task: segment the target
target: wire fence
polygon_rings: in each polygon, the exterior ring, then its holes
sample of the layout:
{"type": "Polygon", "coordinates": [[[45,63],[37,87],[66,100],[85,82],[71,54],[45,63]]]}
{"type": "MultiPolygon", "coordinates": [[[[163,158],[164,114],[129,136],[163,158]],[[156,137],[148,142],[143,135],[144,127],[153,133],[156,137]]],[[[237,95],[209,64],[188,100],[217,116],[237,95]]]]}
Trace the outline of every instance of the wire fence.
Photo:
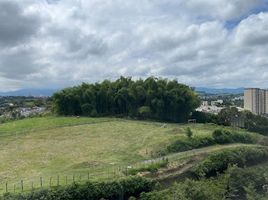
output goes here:
{"type": "Polygon", "coordinates": [[[30,192],[37,189],[48,189],[57,187],[62,186],[67,186],[75,183],[80,184],[85,183],[89,181],[106,181],[113,180],[129,176],[129,171],[132,169],[143,168],[153,163],[157,163],[163,159],[151,160],[148,162],[141,162],[130,165],[124,166],[119,166],[107,167],[107,166],[92,168],[88,171],[78,172],[74,173],[62,174],[51,176],[41,176],[33,178],[22,179],[15,181],[0,181],[0,195],[7,193],[17,193],[30,192]]]}
{"type": "Polygon", "coordinates": [[[85,183],[89,181],[103,181],[114,180],[120,178],[126,177],[127,175],[127,167],[116,167],[118,168],[108,169],[104,170],[106,171],[90,173],[88,170],[88,172],[74,173],[72,175],[68,174],[64,175],[64,174],[53,176],[41,176],[37,178],[29,179],[22,179],[18,181],[4,181],[0,182],[0,195],[2,195],[6,193],[17,193],[30,192],[37,189],[48,189],[57,187],[62,186],[67,186],[75,183],[80,184],[85,183]]]}
{"type": "Polygon", "coordinates": [[[113,180],[129,176],[129,170],[135,168],[133,169],[143,168],[154,163],[160,162],[168,158],[168,168],[175,168],[183,165],[192,157],[196,155],[196,151],[194,151],[190,153],[183,153],[183,155],[178,156],[178,154],[171,155],[158,158],[150,160],[143,161],[133,164],[122,166],[112,166],[92,167],[88,168],[88,171],[77,172],[71,173],[69,172],[65,174],[64,173],[52,176],[46,175],[41,176],[33,178],[28,178],[22,179],[15,181],[4,180],[0,181],[0,196],[6,193],[19,193],[30,192],[39,189],[48,189],[57,187],[62,186],[66,186],[70,185],[74,183],[81,184],[85,183],[89,181],[106,181],[113,180]]]}

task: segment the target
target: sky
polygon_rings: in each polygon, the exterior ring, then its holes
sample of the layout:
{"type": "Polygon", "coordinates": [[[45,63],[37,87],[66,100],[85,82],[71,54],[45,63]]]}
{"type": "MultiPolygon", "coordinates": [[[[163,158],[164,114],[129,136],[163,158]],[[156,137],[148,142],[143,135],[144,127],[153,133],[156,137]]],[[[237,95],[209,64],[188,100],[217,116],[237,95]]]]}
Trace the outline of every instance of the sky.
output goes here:
{"type": "Polygon", "coordinates": [[[130,76],[136,79],[151,76],[173,79],[188,85],[218,88],[253,87],[268,88],[268,0],[0,0],[0,91],[6,91],[27,88],[61,88],[87,82],[92,83],[106,79],[113,80],[121,76],[130,76]]]}

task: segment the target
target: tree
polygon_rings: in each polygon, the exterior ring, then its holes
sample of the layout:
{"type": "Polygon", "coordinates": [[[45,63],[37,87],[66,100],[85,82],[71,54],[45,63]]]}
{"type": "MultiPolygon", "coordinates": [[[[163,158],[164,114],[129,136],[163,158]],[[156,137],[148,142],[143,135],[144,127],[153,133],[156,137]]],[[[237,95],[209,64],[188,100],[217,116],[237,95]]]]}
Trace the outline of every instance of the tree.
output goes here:
{"type": "Polygon", "coordinates": [[[185,85],[181,84],[174,80],[170,81],[166,79],[161,79],[153,77],[150,77],[144,80],[140,79],[141,80],[134,81],[130,78],[121,77],[114,82],[106,80],[100,83],[90,84],[84,83],[80,86],[68,88],[54,94],[52,98],[53,106],[55,112],[60,115],[79,115],[92,116],[92,112],[96,116],[104,116],[111,115],[124,116],[139,117],[166,121],[179,122],[185,122],[193,110],[199,106],[200,100],[197,95],[192,89],[185,85]]]}

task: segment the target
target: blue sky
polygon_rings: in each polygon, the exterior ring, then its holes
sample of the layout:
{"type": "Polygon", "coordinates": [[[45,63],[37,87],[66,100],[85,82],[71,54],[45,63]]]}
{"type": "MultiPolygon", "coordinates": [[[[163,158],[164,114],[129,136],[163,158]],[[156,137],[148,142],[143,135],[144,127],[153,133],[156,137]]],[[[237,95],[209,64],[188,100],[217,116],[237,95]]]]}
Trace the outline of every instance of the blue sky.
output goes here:
{"type": "Polygon", "coordinates": [[[170,78],[192,86],[202,86],[219,88],[242,87],[267,87],[268,83],[268,19],[268,0],[177,0],[89,0],[0,0],[0,91],[13,90],[24,88],[59,88],[85,82],[93,82],[105,79],[115,79],[122,75],[137,78],[144,78],[151,76],[170,78]]]}

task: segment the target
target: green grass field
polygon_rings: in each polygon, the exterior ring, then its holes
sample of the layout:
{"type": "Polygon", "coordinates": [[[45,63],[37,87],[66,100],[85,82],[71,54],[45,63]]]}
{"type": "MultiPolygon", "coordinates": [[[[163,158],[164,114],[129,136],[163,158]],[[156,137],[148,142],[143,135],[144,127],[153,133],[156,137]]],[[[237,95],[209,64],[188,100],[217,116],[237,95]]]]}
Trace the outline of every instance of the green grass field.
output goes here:
{"type": "MultiPolygon", "coordinates": [[[[89,174],[90,180],[98,180],[110,178],[116,175],[123,175],[120,171],[126,168],[126,166],[138,164],[151,159],[151,153],[165,146],[170,142],[181,137],[185,137],[185,131],[186,127],[190,126],[195,135],[209,135],[219,126],[207,124],[194,124],[188,125],[178,124],[167,124],[163,126],[163,123],[119,119],[113,118],[87,118],[65,117],[47,117],[45,118],[34,118],[5,123],[0,125],[0,193],[5,192],[6,183],[8,183],[8,191],[19,190],[20,186],[20,181],[23,180],[26,188],[30,189],[32,182],[35,188],[40,186],[40,176],[43,180],[43,185],[48,185],[50,181],[56,185],[58,175],[60,179],[60,184],[65,184],[73,181],[73,175],[75,175],[75,180],[82,179],[87,179],[89,174]]],[[[223,147],[219,146],[210,147],[213,151],[228,147],[223,147]]],[[[262,140],[263,136],[256,134],[257,140],[262,140]]],[[[234,129],[238,132],[245,132],[244,130],[234,129]]],[[[209,147],[203,151],[209,152],[209,147]]],[[[179,156],[183,156],[188,155],[183,153],[179,156]]],[[[172,156],[170,158],[176,160],[172,156]]]]}

